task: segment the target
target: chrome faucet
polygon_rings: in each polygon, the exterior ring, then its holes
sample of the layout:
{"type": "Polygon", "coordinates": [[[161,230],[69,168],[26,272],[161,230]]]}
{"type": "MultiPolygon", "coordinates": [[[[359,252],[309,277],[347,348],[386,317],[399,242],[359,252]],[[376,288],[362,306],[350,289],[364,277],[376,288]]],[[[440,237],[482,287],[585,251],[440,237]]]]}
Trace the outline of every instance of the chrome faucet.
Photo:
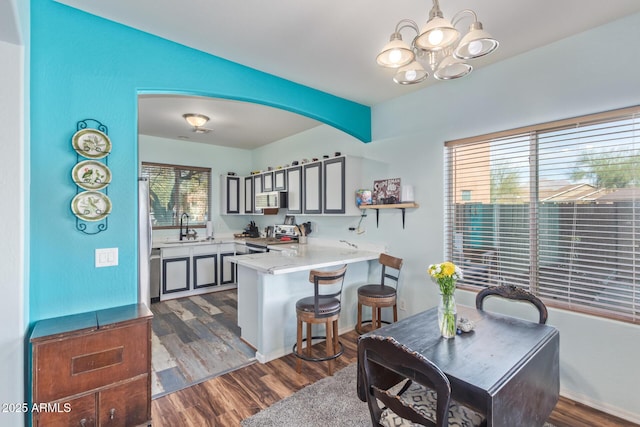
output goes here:
{"type": "Polygon", "coordinates": [[[188,222],[189,216],[186,212],[181,215],[180,222],[180,229],[179,240],[182,241],[184,237],[188,237],[188,222]],[[186,224],[183,233],[183,220],[185,220],[186,218],[186,224]]]}

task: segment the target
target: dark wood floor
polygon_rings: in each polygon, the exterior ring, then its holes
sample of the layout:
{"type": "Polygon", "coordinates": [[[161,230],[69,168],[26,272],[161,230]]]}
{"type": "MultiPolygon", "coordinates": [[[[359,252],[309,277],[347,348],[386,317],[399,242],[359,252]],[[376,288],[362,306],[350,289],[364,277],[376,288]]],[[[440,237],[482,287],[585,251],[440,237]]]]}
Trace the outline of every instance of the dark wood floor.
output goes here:
{"type": "MultiPolygon", "coordinates": [[[[238,426],[241,420],[247,418],[304,387],[327,376],[326,364],[316,363],[304,363],[302,373],[298,375],[295,370],[295,356],[289,355],[265,364],[256,363],[202,383],[157,399],[152,402],[153,427],[166,427],[238,426]]],[[[616,418],[569,400],[561,398],[548,421],[559,427],[640,427],[635,424],[616,418]]],[[[344,354],[336,362],[336,371],[356,361],[356,346],[357,334],[353,331],[340,337],[345,349],[344,354]]]]}

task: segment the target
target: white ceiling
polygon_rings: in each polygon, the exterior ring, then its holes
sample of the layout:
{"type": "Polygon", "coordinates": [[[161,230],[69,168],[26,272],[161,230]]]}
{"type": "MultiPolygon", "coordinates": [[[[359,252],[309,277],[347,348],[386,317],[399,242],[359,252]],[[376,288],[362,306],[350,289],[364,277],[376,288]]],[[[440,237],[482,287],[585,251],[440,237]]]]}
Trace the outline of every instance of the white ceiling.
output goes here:
{"type": "MultiPolygon", "coordinates": [[[[393,72],[376,66],[375,56],[388,39],[398,21],[403,18],[413,19],[421,27],[426,21],[432,4],[430,0],[281,0],[275,1],[253,0],[232,1],[212,0],[188,0],[161,2],[153,0],[56,0],[73,7],[268,73],[370,106],[433,84],[448,84],[430,79],[419,85],[401,87],[391,81],[393,72]]],[[[640,11],[640,1],[635,0],[531,0],[439,0],[445,17],[450,19],[459,10],[470,8],[476,12],[485,29],[501,42],[496,52],[473,63],[476,69],[640,11]]],[[[178,128],[182,113],[190,112],[209,113],[212,123],[218,111],[239,107],[226,101],[208,107],[199,100],[193,102],[201,111],[185,111],[184,101],[176,98],[154,97],[140,101],[140,132],[174,139],[185,133],[184,127],[178,128]],[[174,127],[165,122],[170,117],[179,117],[174,127]]],[[[242,132],[259,125],[240,111],[238,120],[228,122],[235,127],[232,133],[241,136],[241,140],[232,142],[223,131],[223,124],[211,123],[216,130],[205,135],[209,143],[226,145],[251,141],[245,148],[270,142],[254,138],[263,130],[253,129],[252,135],[242,136],[242,132]]],[[[308,126],[308,122],[292,128],[291,132],[296,133],[308,126]]],[[[466,26],[471,22],[464,18],[459,26],[466,26]]],[[[405,40],[411,40],[412,34],[403,32],[405,40]]],[[[291,120],[287,118],[284,127],[291,126],[291,120]]],[[[272,122],[279,119],[272,117],[266,120],[272,122]]],[[[464,78],[473,78],[473,73],[464,78]]]]}
{"type": "Polygon", "coordinates": [[[138,129],[140,134],[173,139],[178,139],[244,149],[253,149],[298,133],[319,125],[318,121],[290,112],[258,104],[229,100],[171,95],[142,95],[138,99],[139,116],[138,129]],[[207,116],[211,120],[201,127],[212,130],[207,133],[196,133],[181,116],[186,113],[195,113],[207,116]]]}

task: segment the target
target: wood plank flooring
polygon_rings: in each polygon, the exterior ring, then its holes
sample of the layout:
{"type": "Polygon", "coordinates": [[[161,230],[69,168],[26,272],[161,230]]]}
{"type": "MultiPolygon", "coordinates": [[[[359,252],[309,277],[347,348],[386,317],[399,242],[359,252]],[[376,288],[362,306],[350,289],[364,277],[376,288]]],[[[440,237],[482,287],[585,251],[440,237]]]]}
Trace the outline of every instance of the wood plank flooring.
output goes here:
{"type": "MultiPolygon", "coordinates": [[[[289,355],[265,364],[256,363],[202,383],[157,399],[152,402],[153,427],[170,427],[239,426],[240,421],[270,406],[300,389],[327,376],[326,364],[303,362],[302,374],[297,374],[295,370],[296,357],[289,355]]],[[[562,397],[548,420],[558,427],[640,427],[635,424],[608,415],[562,397]]],[[[358,336],[354,330],[340,337],[344,347],[344,354],[336,361],[335,370],[339,370],[356,361],[357,357],[356,341],[358,336]]],[[[322,344],[318,344],[318,351],[322,351],[322,344]]]]}
{"type": "Polygon", "coordinates": [[[237,325],[237,294],[235,290],[230,290],[170,300],[152,304],[151,309],[154,314],[152,322],[152,394],[154,398],[189,386],[249,364],[255,362],[255,353],[250,346],[240,340],[239,335],[240,331],[237,325]]]}

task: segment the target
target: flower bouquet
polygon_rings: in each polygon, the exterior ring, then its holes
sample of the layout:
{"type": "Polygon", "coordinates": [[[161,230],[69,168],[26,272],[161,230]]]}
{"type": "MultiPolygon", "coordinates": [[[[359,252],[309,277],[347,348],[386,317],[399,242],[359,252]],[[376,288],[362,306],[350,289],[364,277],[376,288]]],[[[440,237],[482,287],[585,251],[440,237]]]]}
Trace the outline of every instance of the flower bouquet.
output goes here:
{"type": "Polygon", "coordinates": [[[433,281],[437,283],[439,287],[441,295],[441,299],[438,309],[439,328],[442,336],[446,338],[451,338],[455,337],[456,331],[456,317],[457,313],[454,295],[457,280],[462,279],[463,275],[461,269],[451,262],[445,262],[438,264],[433,264],[428,267],[428,272],[433,281]]]}

